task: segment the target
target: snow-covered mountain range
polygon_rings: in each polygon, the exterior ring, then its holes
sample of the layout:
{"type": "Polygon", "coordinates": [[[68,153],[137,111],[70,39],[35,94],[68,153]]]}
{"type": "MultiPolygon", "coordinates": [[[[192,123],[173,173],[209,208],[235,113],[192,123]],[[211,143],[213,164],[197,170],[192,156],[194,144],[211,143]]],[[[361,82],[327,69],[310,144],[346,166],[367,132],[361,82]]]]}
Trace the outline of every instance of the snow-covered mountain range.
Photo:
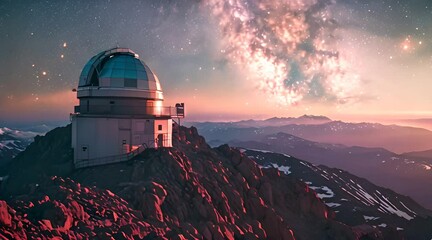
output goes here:
{"type": "Polygon", "coordinates": [[[40,132],[26,131],[15,130],[5,127],[2,128],[0,128],[0,166],[1,166],[11,161],[16,155],[24,150],[33,140],[35,136],[44,134],[40,132]]]}

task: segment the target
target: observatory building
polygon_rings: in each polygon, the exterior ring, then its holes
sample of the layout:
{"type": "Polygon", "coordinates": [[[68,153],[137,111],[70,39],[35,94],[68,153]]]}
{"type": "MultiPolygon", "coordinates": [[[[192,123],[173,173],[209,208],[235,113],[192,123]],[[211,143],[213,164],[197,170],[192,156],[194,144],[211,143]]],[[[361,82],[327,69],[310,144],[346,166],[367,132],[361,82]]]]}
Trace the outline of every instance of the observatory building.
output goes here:
{"type": "Polygon", "coordinates": [[[172,128],[173,118],[184,118],[184,104],[176,104],[176,107],[164,107],[163,102],[163,92],[159,81],[157,77],[144,62],[140,60],[138,55],[129,49],[123,48],[114,48],[100,53],[90,59],[84,67],[81,73],[78,86],[76,90],[79,104],[71,115],[72,127],[72,147],[74,151],[74,163],[76,168],[107,164],[117,162],[125,161],[140,153],[146,148],[172,147],[172,128]]]}

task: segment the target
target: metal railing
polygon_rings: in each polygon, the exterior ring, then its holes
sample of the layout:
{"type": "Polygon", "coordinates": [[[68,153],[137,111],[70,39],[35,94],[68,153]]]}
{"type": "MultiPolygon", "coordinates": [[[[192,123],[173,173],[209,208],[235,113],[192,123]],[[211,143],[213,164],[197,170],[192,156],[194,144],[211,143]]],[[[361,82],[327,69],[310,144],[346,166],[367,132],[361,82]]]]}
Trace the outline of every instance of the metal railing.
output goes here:
{"type": "Polygon", "coordinates": [[[85,105],[75,106],[74,109],[75,114],[101,114],[124,115],[143,115],[152,116],[163,117],[184,118],[184,110],[179,110],[178,108],[169,106],[168,107],[156,106],[141,106],[121,105],[117,105],[113,104],[111,105],[107,104],[105,105],[85,105]]]}
{"type": "Polygon", "coordinates": [[[93,166],[103,165],[121,162],[127,161],[133,158],[144,151],[147,147],[148,148],[147,144],[144,143],[137,148],[127,153],[118,155],[89,159],[82,159],[76,162],[75,163],[75,169],[82,168],[93,166]]]}

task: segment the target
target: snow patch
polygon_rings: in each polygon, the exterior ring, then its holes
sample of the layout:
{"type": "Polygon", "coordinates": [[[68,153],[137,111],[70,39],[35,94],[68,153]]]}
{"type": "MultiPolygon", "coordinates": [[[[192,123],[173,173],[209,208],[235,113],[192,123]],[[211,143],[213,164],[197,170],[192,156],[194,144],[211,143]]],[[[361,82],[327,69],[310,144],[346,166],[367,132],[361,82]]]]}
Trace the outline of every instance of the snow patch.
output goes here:
{"type": "MultiPolygon", "coordinates": [[[[377,203],[376,199],[373,197],[363,189],[361,185],[357,184],[356,184],[358,188],[357,190],[359,194],[360,193],[362,198],[368,202],[369,204],[374,205],[374,203],[377,203]]],[[[365,203],[365,205],[369,205],[367,204],[365,203]]]]}
{"type": "Polygon", "coordinates": [[[369,216],[363,215],[363,216],[366,222],[367,221],[375,220],[379,219],[379,217],[369,216]]]}
{"type": "Polygon", "coordinates": [[[432,169],[432,167],[428,165],[424,164],[422,164],[423,168],[428,171],[432,169]]]}
{"type": "Polygon", "coordinates": [[[278,164],[272,163],[273,168],[275,168],[282,172],[286,175],[288,175],[292,172],[290,170],[289,172],[290,166],[278,166],[278,164]]]}
{"type": "Polygon", "coordinates": [[[325,203],[327,206],[331,208],[335,208],[341,206],[341,204],[337,203],[325,203]]]}
{"type": "Polygon", "coordinates": [[[317,192],[317,189],[318,190],[324,192],[322,193],[317,193],[317,195],[317,197],[321,199],[326,198],[331,198],[335,196],[334,192],[328,187],[326,186],[317,187],[315,186],[311,186],[308,188],[315,190],[317,192]]]}
{"type": "Polygon", "coordinates": [[[247,149],[249,150],[263,153],[273,153],[273,152],[265,150],[253,149],[247,149]]]}
{"type": "Polygon", "coordinates": [[[412,220],[413,218],[405,212],[398,209],[388,200],[385,196],[381,195],[381,198],[377,198],[380,200],[380,206],[384,208],[387,212],[394,214],[407,220],[412,220]]]}
{"type": "Polygon", "coordinates": [[[417,213],[413,211],[404,204],[403,202],[399,201],[404,208],[406,209],[410,212],[414,214],[414,216],[418,214],[417,213]]]}

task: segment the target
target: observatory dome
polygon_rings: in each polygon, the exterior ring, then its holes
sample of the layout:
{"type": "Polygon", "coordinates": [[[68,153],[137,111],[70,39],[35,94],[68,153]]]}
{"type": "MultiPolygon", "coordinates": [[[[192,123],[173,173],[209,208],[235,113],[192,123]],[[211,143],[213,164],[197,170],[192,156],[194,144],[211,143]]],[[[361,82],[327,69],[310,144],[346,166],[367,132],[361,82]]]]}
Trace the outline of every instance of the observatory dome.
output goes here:
{"type": "Polygon", "coordinates": [[[80,76],[78,90],[88,87],[98,87],[98,89],[113,89],[142,90],[148,92],[152,92],[157,95],[162,95],[162,90],[159,81],[157,77],[144,62],[140,60],[138,54],[127,48],[115,48],[101,52],[90,59],[84,67],[80,76]]]}

